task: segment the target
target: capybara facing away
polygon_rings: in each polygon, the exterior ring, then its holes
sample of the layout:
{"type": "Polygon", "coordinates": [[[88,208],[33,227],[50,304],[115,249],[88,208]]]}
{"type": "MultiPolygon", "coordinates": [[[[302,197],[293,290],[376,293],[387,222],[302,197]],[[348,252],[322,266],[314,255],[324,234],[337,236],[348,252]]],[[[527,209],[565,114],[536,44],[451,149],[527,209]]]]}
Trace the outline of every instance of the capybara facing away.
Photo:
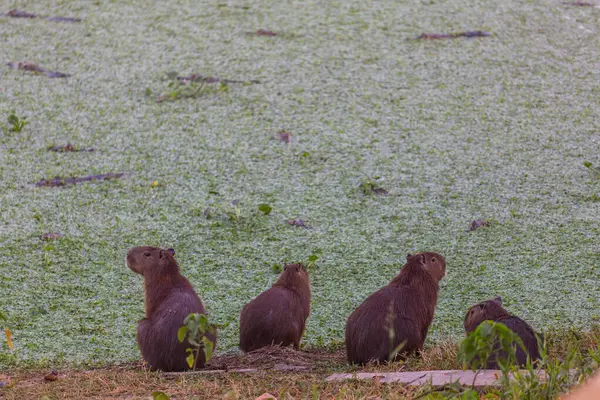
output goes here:
{"type": "MultiPolygon", "coordinates": [[[[178,265],[174,258],[174,251],[153,247],[141,246],[129,249],[126,259],[128,267],[133,271],[143,276],[144,280],[146,318],[139,320],[136,339],[144,360],[149,364],[151,368],[166,371],[180,371],[189,369],[186,359],[187,355],[186,349],[192,347],[186,339],[182,344],[178,340],[177,333],[187,315],[191,313],[206,313],[199,297],[188,280],[180,274],[178,265]]],[[[202,368],[205,363],[203,351],[200,351],[196,366],[202,368]]],[[[216,345],[216,331],[214,335],[206,335],[216,345]]]]}
{"type": "Polygon", "coordinates": [[[279,278],[273,286],[259,295],[243,307],[240,318],[240,347],[243,351],[248,352],[264,347],[274,345],[288,346],[292,344],[295,350],[299,350],[300,342],[310,310],[310,285],[308,273],[302,264],[290,264],[285,266],[279,278]]]}
{"type": "MultiPolygon", "coordinates": [[[[502,300],[500,296],[496,298],[481,302],[470,307],[464,319],[464,327],[467,334],[476,330],[479,325],[484,321],[488,320],[504,324],[516,334],[520,337],[526,350],[526,352],[519,346],[515,344],[516,350],[516,361],[518,365],[522,366],[526,365],[528,353],[533,363],[540,358],[538,343],[535,332],[529,324],[520,318],[509,314],[502,306],[502,300]]],[[[497,357],[502,357],[507,358],[506,353],[498,349],[490,358],[487,362],[486,369],[498,369],[497,357]]]]}
{"type": "Polygon", "coordinates": [[[364,364],[373,360],[384,362],[395,352],[395,359],[422,349],[433,318],[438,296],[439,282],[445,275],[446,267],[445,259],[438,253],[426,252],[407,256],[407,261],[397,276],[386,286],[369,296],[349,317],[346,324],[345,337],[348,361],[352,364],[364,364]]]}

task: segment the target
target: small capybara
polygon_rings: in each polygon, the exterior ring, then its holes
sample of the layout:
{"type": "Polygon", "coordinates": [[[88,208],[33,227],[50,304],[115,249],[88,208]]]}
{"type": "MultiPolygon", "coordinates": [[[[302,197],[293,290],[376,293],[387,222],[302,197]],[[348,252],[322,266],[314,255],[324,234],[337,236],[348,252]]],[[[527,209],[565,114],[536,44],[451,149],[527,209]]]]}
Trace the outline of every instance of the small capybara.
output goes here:
{"type": "MultiPolygon", "coordinates": [[[[528,353],[532,362],[538,360],[540,356],[536,334],[530,325],[520,318],[509,314],[502,306],[502,300],[500,296],[496,298],[479,303],[469,308],[464,320],[464,327],[467,334],[476,330],[479,325],[484,321],[489,320],[501,323],[505,325],[521,338],[527,352],[523,351],[520,346],[515,345],[516,349],[516,360],[518,365],[525,366],[528,353]]],[[[507,357],[506,353],[499,350],[491,356],[487,363],[486,369],[498,369],[497,357],[507,357]]]]}
{"type": "Polygon", "coordinates": [[[301,264],[290,264],[285,266],[279,278],[272,287],[259,295],[243,307],[240,318],[240,347],[243,351],[248,352],[267,346],[274,345],[288,346],[292,344],[295,350],[299,350],[301,337],[304,331],[306,321],[310,313],[310,301],[311,295],[309,277],[305,267],[301,264]]]}
{"type": "MultiPolygon", "coordinates": [[[[199,297],[188,280],[180,274],[178,265],[174,258],[174,250],[153,247],[141,246],[132,248],[127,252],[126,263],[131,270],[143,276],[144,282],[146,317],[139,321],[136,338],[143,357],[152,369],[166,371],[182,371],[190,368],[186,360],[187,354],[186,349],[192,347],[187,340],[180,343],[177,336],[178,329],[182,326],[185,318],[191,313],[206,313],[199,297]]],[[[201,368],[205,366],[204,353],[200,351],[196,366],[201,368]]],[[[213,335],[206,335],[216,346],[216,330],[213,335]]]]}
{"type": "Polygon", "coordinates": [[[437,301],[440,280],[445,276],[446,268],[445,260],[440,254],[429,252],[407,255],[407,261],[397,276],[386,286],[369,296],[349,317],[346,324],[345,339],[349,364],[364,364],[374,360],[381,362],[389,360],[391,354],[395,354],[393,360],[422,349],[433,317],[437,301]]]}

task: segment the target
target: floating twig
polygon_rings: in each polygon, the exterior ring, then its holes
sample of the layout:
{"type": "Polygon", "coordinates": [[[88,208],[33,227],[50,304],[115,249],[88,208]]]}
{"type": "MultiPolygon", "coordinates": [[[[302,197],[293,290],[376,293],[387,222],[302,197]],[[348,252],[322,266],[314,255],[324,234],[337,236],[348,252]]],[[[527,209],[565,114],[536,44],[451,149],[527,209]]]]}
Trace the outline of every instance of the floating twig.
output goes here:
{"type": "Polygon", "coordinates": [[[476,37],[486,37],[491,36],[491,33],[484,31],[467,31],[463,32],[448,34],[441,34],[433,33],[431,34],[427,33],[423,33],[415,39],[433,40],[434,39],[453,39],[463,37],[471,38],[476,37]]]}
{"type": "Polygon", "coordinates": [[[263,36],[270,36],[268,37],[278,36],[279,34],[275,32],[269,30],[261,29],[256,30],[258,31],[253,32],[249,32],[245,33],[248,35],[263,36]]]}
{"type": "Polygon", "coordinates": [[[300,219],[288,219],[287,222],[290,225],[303,228],[310,229],[310,226],[307,225],[304,220],[300,219]]]}
{"type": "Polygon", "coordinates": [[[55,240],[60,238],[64,236],[63,234],[56,232],[48,232],[50,233],[45,233],[41,235],[41,240],[48,241],[55,240]]]}
{"type": "Polygon", "coordinates": [[[107,174],[91,175],[83,177],[72,177],[68,178],[56,177],[52,179],[47,180],[43,179],[36,183],[35,185],[39,187],[57,187],[69,185],[73,185],[84,182],[99,180],[108,180],[121,178],[125,173],[109,173],[107,174]]]}
{"type": "Polygon", "coordinates": [[[48,147],[48,151],[59,152],[93,152],[96,150],[93,148],[85,148],[83,149],[76,146],[72,144],[69,143],[65,145],[53,146],[48,147]]]}
{"type": "Polygon", "coordinates": [[[41,73],[51,78],[65,78],[71,75],[59,72],[51,71],[46,70],[37,65],[30,62],[10,62],[6,64],[10,67],[10,68],[34,72],[41,73]]]}
{"type": "Polygon", "coordinates": [[[215,83],[220,82],[228,84],[231,83],[254,84],[258,84],[261,82],[257,80],[251,80],[247,81],[241,80],[234,80],[226,79],[215,77],[208,77],[198,74],[194,73],[188,76],[178,76],[175,78],[185,84],[189,82],[200,81],[207,83],[215,83]]]}
{"type": "Polygon", "coordinates": [[[469,227],[469,231],[474,231],[482,227],[488,227],[490,226],[490,222],[486,220],[482,219],[478,219],[472,221],[469,227]]]}
{"type": "Polygon", "coordinates": [[[31,18],[29,19],[38,18],[42,18],[46,20],[58,22],[81,22],[81,18],[61,17],[47,17],[39,16],[35,14],[26,12],[21,10],[14,9],[9,11],[6,15],[13,18],[31,18]]]}
{"type": "Polygon", "coordinates": [[[282,130],[277,133],[277,139],[287,144],[288,144],[291,142],[292,138],[292,134],[291,132],[282,130]]]}
{"type": "Polygon", "coordinates": [[[565,2],[562,4],[573,6],[590,7],[594,7],[595,5],[595,4],[583,1],[575,1],[573,2],[565,2]]]}

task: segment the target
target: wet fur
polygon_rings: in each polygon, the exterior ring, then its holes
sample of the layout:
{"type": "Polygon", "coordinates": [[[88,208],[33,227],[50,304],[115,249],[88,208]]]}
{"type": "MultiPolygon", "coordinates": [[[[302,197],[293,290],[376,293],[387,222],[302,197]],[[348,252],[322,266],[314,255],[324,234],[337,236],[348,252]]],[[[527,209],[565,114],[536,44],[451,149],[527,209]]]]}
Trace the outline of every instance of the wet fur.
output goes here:
{"type": "Polygon", "coordinates": [[[405,341],[397,357],[401,357],[405,355],[422,349],[431,323],[433,318],[439,290],[438,282],[445,274],[445,261],[441,255],[434,253],[422,253],[408,256],[407,262],[397,276],[387,285],[367,298],[349,317],[346,324],[345,337],[348,361],[352,364],[364,364],[372,360],[383,362],[388,360],[390,353],[405,341]],[[433,258],[438,260],[439,265],[436,271],[427,268],[427,263],[433,258]],[[394,339],[390,344],[389,327],[393,328],[394,339]]]}
{"type": "MultiPolygon", "coordinates": [[[[149,364],[151,368],[166,371],[181,371],[189,369],[186,359],[187,355],[186,349],[192,347],[186,339],[183,343],[178,342],[177,333],[187,315],[191,313],[205,313],[202,303],[189,281],[180,274],[178,266],[174,258],[172,249],[167,250],[151,247],[136,247],[129,251],[127,257],[127,263],[130,269],[142,275],[144,279],[146,318],[139,321],[136,338],[144,360],[149,364]]],[[[205,362],[202,350],[196,367],[204,367],[205,362]]],[[[216,335],[208,337],[216,344],[216,335]]]]}
{"type": "Polygon", "coordinates": [[[243,307],[240,318],[240,347],[243,351],[248,352],[274,344],[285,346],[293,345],[295,350],[299,350],[300,342],[310,310],[310,284],[308,275],[304,267],[299,264],[287,265],[276,283],[269,289],[262,293],[243,307]]]}
{"type": "MultiPolygon", "coordinates": [[[[521,338],[525,347],[527,352],[523,351],[520,346],[516,346],[516,360],[518,365],[522,366],[526,365],[528,353],[531,358],[532,362],[540,358],[538,343],[535,332],[529,324],[520,318],[509,314],[501,305],[501,297],[482,302],[470,307],[465,317],[464,324],[465,330],[467,334],[476,330],[479,325],[485,320],[489,320],[504,324],[521,338]]],[[[496,355],[492,355],[488,361],[486,367],[488,369],[498,369],[497,358],[502,357],[506,358],[508,354],[498,349],[496,355]]]]}

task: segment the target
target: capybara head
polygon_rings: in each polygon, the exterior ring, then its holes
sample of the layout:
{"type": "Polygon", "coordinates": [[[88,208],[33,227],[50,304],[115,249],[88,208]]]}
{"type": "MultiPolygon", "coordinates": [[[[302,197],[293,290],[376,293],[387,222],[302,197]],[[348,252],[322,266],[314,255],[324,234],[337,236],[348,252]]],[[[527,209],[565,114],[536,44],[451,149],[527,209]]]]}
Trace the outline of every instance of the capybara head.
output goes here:
{"type": "Polygon", "coordinates": [[[173,270],[178,271],[178,267],[174,257],[175,252],[172,248],[164,249],[148,246],[138,246],[130,249],[126,257],[126,262],[129,268],[133,271],[144,276],[149,274],[153,275],[171,271],[173,270]]]}
{"type": "Polygon", "coordinates": [[[486,320],[495,320],[500,317],[507,316],[510,314],[502,307],[502,300],[499,296],[492,299],[478,303],[469,308],[464,319],[464,326],[466,333],[475,331],[479,324],[486,320]]]}
{"type": "Polygon", "coordinates": [[[305,267],[301,264],[289,264],[284,266],[284,269],[276,283],[274,285],[287,287],[292,288],[310,287],[310,283],[308,273],[305,267]]]}
{"type": "Polygon", "coordinates": [[[422,252],[424,253],[412,254],[407,254],[407,264],[416,264],[421,265],[423,269],[429,273],[435,281],[439,282],[446,274],[446,263],[444,257],[437,253],[431,252],[422,252]]]}

